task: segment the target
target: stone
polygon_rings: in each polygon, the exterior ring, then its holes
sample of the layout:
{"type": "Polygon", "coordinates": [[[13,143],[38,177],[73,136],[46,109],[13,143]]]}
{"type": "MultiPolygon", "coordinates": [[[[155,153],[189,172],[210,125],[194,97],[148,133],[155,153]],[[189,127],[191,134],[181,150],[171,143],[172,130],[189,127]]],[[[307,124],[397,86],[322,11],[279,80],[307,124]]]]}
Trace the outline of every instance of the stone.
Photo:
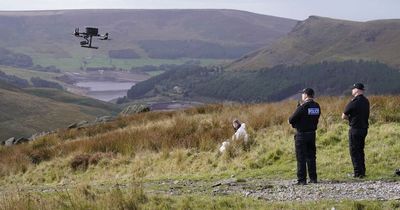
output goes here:
{"type": "Polygon", "coordinates": [[[20,144],[25,143],[30,141],[28,138],[23,137],[19,138],[12,143],[14,144],[17,145],[15,144],[20,144]]]}
{"type": "Polygon", "coordinates": [[[115,119],[111,116],[104,116],[96,118],[95,123],[104,123],[113,121],[115,119]]]}
{"type": "Polygon", "coordinates": [[[123,111],[119,115],[126,116],[139,113],[148,112],[150,111],[150,107],[146,105],[142,104],[133,104],[135,105],[131,105],[123,109],[123,111]]]}
{"type": "Polygon", "coordinates": [[[90,126],[90,125],[88,121],[82,121],[78,123],[77,122],[77,127],[78,129],[83,128],[90,126]]]}
{"type": "Polygon", "coordinates": [[[13,142],[17,139],[14,137],[12,137],[10,138],[5,141],[4,140],[4,145],[7,146],[11,146],[15,143],[13,142]]]}
{"type": "Polygon", "coordinates": [[[50,134],[50,132],[42,132],[40,133],[33,134],[30,138],[27,138],[31,141],[33,141],[37,139],[50,134]]]}
{"type": "Polygon", "coordinates": [[[71,124],[66,128],[70,129],[77,128],[78,123],[73,123],[71,124]]]}

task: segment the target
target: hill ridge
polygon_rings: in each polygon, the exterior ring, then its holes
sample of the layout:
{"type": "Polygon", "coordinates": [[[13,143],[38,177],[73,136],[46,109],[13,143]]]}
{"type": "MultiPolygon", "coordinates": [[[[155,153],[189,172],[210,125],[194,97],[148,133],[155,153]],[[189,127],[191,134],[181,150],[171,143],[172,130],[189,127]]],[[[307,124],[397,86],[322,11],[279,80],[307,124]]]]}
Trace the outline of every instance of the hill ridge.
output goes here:
{"type": "Polygon", "coordinates": [[[267,46],[259,49],[240,58],[228,65],[228,68],[235,70],[257,69],[279,65],[297,65],[318,63],[322,61],[367,60],[379,61],[394,67],[400,67],[400,58],[397,52],[400,48],[400,20],[395,19],[379,20],[375,20],[363,22],[335,19],[317,16],[311,16],[305,20],[297,23],[289,33],[271,46],[267,46]]]}

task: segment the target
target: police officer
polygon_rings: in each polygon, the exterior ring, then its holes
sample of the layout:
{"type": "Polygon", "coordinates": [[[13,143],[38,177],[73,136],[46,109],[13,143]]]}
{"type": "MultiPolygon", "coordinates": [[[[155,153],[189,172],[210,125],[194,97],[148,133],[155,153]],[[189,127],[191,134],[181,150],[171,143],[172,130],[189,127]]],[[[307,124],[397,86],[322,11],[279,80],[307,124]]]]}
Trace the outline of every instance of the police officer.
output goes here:
{"type": "Polygon", "coordinates": [[[365,165],[364,151],[365,141],[368,131],[368,122],[370,111],[370,104],[368,100],[364,95],[365,88],[362,83],[357,83],[353,85],[352,94],[354,97],[347,105],[342,115],[342,119],[348,120],[350,125],[349,134],[349,148],[354,171],[353,177],[357,178],[361,178],[365,177],[366,170],[365,165]]]}
{"type": "Polygon", "coordinates": [[[297,132],[295,136],[295,147],[297,163],[297,171],[298,185],[307,185],[307,168],[308,170],[308,174],[310,179],[310,183],[317,183],[316,162],[316,143],[315,145],[316,137],[316,131],[319,119],[321,112],[320,107],[318,103],[314,101],[314,90],[310,88],[306,88],[301,91],[302,95],[302,103],[298,104],[298,106],[296,110],[289,119],[289,123],[291,124],[293,128],[296,128],[297,132]]]}

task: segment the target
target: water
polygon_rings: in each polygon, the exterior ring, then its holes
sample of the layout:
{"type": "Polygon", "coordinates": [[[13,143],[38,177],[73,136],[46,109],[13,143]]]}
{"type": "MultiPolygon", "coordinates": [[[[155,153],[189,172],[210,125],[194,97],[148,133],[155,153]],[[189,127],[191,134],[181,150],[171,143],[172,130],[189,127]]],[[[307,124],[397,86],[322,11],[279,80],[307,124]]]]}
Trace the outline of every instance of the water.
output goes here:
{"type": "Polygon", "coordinates": [[[89,90],[86,95],[89,97],[95,98],[104,101],[109,101],[116,98],[126,96],[127,91],[136,83],[132,82],[125,82],[103,81],[87,81],[85,82],[80,82],[76,83],[76,86],[86,88],[90,89],[89,90]]]}

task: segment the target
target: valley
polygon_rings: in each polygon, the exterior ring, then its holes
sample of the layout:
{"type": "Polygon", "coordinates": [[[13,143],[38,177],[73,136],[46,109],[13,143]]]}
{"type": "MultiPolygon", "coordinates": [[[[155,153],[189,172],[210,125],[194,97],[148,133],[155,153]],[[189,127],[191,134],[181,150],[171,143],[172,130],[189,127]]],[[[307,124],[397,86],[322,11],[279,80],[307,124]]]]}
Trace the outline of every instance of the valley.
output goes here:
{"type": "Polygon", "coordinates": [[[0,96],[0,209],[14,210],[25,209],[304,209],[400,209],[400,176],[394,171],[399,168],[400,131],[400,21],[396,19],[360,22],[313,16],[301,21],[229,9],[82,9],[78,10],[0,11],[0,96]],[[314,88],[321,111],[316,137],[318,183],[309,183],[304,186],[295,185],[297,164],[293,138],[296,132],[287,122],[300,98],[299,91],[306,87],[314,88]],[[362,179],[352,177],[352,162],[349,152],[348,122],[341,119],[342,110],[351,99],[351,88],[355,82],[364,83],[370,104],[369,128],[365,146],[367,175],[362,179]],[[110,41],[95,40],[98,50],[81,48],[78,39],[71,34],[76,27],[84,28],[89,26],[98,27],[101,33],[110,33],[110,41]],[[235,132],[231,124],[236,118],[245,123],[249,139],[230,140],[235,132]],[[231,141],[223,153],[218,150],[225,141],[231,141]]]}

